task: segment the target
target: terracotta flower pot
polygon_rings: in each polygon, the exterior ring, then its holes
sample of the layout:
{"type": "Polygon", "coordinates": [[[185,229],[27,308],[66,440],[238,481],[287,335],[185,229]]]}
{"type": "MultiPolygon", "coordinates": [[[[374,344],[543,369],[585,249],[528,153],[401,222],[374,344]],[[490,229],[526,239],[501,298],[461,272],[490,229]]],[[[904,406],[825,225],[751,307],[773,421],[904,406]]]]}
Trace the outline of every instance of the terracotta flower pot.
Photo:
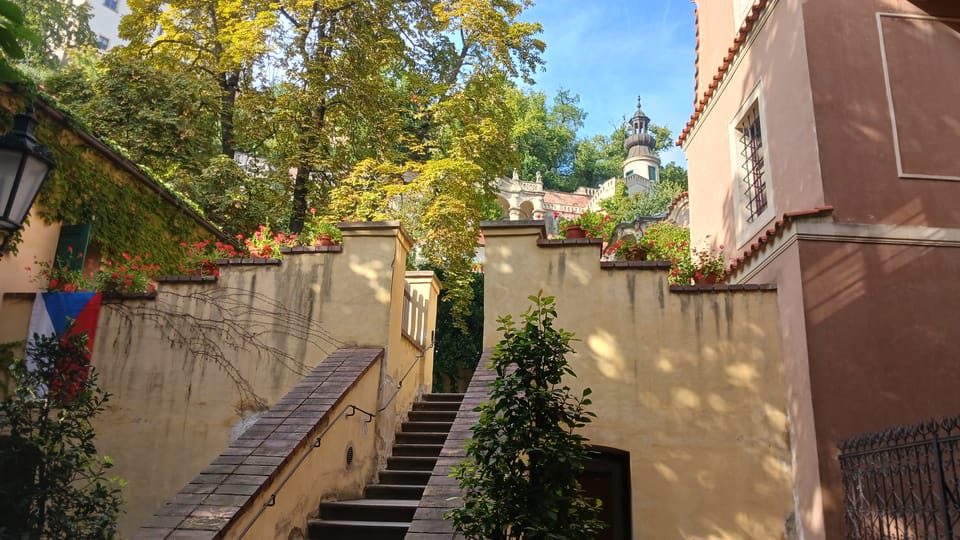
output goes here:
{"type": "Polygon", "coordinates": [[[715,273],[705,274],[698,273],[694,275],[694,285],[712,285],[716,284],[720,281],[721,277],[720,275],[715,273]]]}
{"type": "Polygon", "coordinates": [[[636,251],[630,252],[626,258],[626,260],[631,261],[643,261],[647,260],[647,251],[643,250],[636,251]]]}
{"type": "Polygon", "coordinates": [[[585,238],[586,234],[584,230],[578,225],[569,225],[565,231],[565,235],[567,239],[581,238],[585,238]]]}
{"type": "Polygon", "coordinates": [[[331,234],[319,234],[316,239],[314,245],[317,246],[331,246],[336,245],[331,234]]]}

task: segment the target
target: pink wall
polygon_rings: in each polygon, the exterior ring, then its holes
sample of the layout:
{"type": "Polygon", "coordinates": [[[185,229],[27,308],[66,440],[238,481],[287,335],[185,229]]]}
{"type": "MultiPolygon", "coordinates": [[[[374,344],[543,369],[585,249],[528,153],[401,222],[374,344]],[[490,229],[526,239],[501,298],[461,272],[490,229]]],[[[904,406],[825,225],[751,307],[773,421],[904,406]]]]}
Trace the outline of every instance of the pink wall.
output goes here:
{"type": "Polygon", "coordinates": [[[781,352],[783,360],[794,482],[793,489],[797,508],[796,518],[806,540],[821,540],[825,538],[816,429],[811,393],[810,376],[804,302],[801,276],[799,243],[793,243],[768,265],[757,273],[750,281],[754,283],[776,283],[781,335],[781,352]]]}
{"type": "Polygon", "coordinates": [[[960,4],[952,0],[928,0],[912,2],[901,0],[822,0],[803,3],[804,28],[816,120],[816,129],[826,202],[834,206],[836,219],[843,222],[890,223],[947,227],[960,226],[960,206],[941,204],[945,197],[960,197],[960,162],[955,151],[960,145],[960,110],[956,105],[956,82],[960,74],[960,23],[934,20],[927,17],[960,17],[960,4]],[[885,73],[889,74],[890,90],[899,143],[895,143],[885,73]],[[953,177],[953,181],[916,179],[917,174],[953,177]],[[896,150],[900,150],[904,176],[898,174],[896,150]],[[884,51],[888,62],[886,71],[882,60],[884,51]]]}
{"type": "MultiPolygon", "coordinates": [[[[781,0],[768,9],[770,16],[754,29],[755,40],[748,43],[735,60],[733,66],[684,145],[689,164],[691,229],[694,242],[708,235],[724,246],[728,257],[751,240],[754,232],[766,227],[769,218],[738,234],[736,224],[740,210],[735,191],[742,188],[735,180],[739,164],[735,160],[737,151],[733,129],[739,110],[757,86],[767,133],[763,136],[768,147],[767,176],[773,210],[768,217],[772,218],[787,211],[806,209],[823,204],[813,111],[808,73],[805,67],[807,62],[799,0],[781,0]]],[[[701,40],[716,42],[707,32],[701,14],[701,40]]]]}
{"type": "Polygon", "coordinates": [[[825,525],[829,538],[841,538],[843,511],[837,445],[842,439],[896,425],[943,417],[960,411],[960,371],[956,367],[956,339],[958,324],[956,301],[960,296],[960,284],[953,278],[960,274],[960,249],[947,247],[800,241],[800,260],[803,270],[803,297],[809,353],[809,377],[815,417],[825,525]]]}

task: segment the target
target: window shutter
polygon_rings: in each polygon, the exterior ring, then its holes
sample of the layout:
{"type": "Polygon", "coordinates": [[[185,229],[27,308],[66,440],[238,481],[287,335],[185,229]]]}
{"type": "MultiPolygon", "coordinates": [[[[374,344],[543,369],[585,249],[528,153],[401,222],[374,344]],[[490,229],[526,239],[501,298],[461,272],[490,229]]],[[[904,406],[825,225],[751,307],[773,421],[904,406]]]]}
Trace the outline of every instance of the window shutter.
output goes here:
{"type": "Polygon", "coordinates": [[[59,267],[64,267],[69,270],[82,270],[89,242],[91,227],[89,223],[84,224],[66,225],[61,227],[55,258],[55,265],[59,267]]]}

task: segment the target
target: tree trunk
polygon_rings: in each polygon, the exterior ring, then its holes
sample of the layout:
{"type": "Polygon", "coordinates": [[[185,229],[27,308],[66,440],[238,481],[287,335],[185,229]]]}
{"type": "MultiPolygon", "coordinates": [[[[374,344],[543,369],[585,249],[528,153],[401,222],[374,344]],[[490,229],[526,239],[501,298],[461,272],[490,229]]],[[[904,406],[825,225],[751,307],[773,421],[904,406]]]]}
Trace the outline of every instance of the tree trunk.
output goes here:
{"type": "Polygon", "coordinates": [[[220,81],[221,96],[220,117],[221,152],[232,159],[235,157],[236,151],[234,144],[234,118],[235,104],[237,96],[239,83],[239,71],[234,71],[222,74],[220,81]]]}
{"type": "Polygon", "coordinates": [[[298,166],[295,179],[293,195],[293,205],[289,227],[291,233],[298,234],[303,230],[307,208],[307,185],[310,174],[310,168],[302,163],[298,166]]]}

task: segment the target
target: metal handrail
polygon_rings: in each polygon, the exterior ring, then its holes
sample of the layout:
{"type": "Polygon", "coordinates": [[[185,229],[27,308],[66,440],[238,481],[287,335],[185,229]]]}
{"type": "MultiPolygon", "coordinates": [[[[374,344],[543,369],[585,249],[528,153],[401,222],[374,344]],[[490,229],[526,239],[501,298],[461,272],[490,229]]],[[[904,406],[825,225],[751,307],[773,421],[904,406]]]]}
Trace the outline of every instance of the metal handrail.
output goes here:
{"type": "Polygon", "coordinates": [[[435,346],[432,341],[429,346],[417,355],[404,374],[398,381],[394,393],[381,408],[377,409],[376,413],[369,412],[353,404],[347,405],[317,436],[314,442],[287,473],[265,502],[261,506],[253,518],[240,533],[238,537],[242,540],[266,509],[275,505],[277,495],[314,449],[320,446],[323,436],[342,418],[348,418],[354,416],[358,411],[366,416],[365,423],[369,423],[387,408],[396,397],[402,387],[403,382],[418,362],[425,357],[426,352],[435,346]]]}

